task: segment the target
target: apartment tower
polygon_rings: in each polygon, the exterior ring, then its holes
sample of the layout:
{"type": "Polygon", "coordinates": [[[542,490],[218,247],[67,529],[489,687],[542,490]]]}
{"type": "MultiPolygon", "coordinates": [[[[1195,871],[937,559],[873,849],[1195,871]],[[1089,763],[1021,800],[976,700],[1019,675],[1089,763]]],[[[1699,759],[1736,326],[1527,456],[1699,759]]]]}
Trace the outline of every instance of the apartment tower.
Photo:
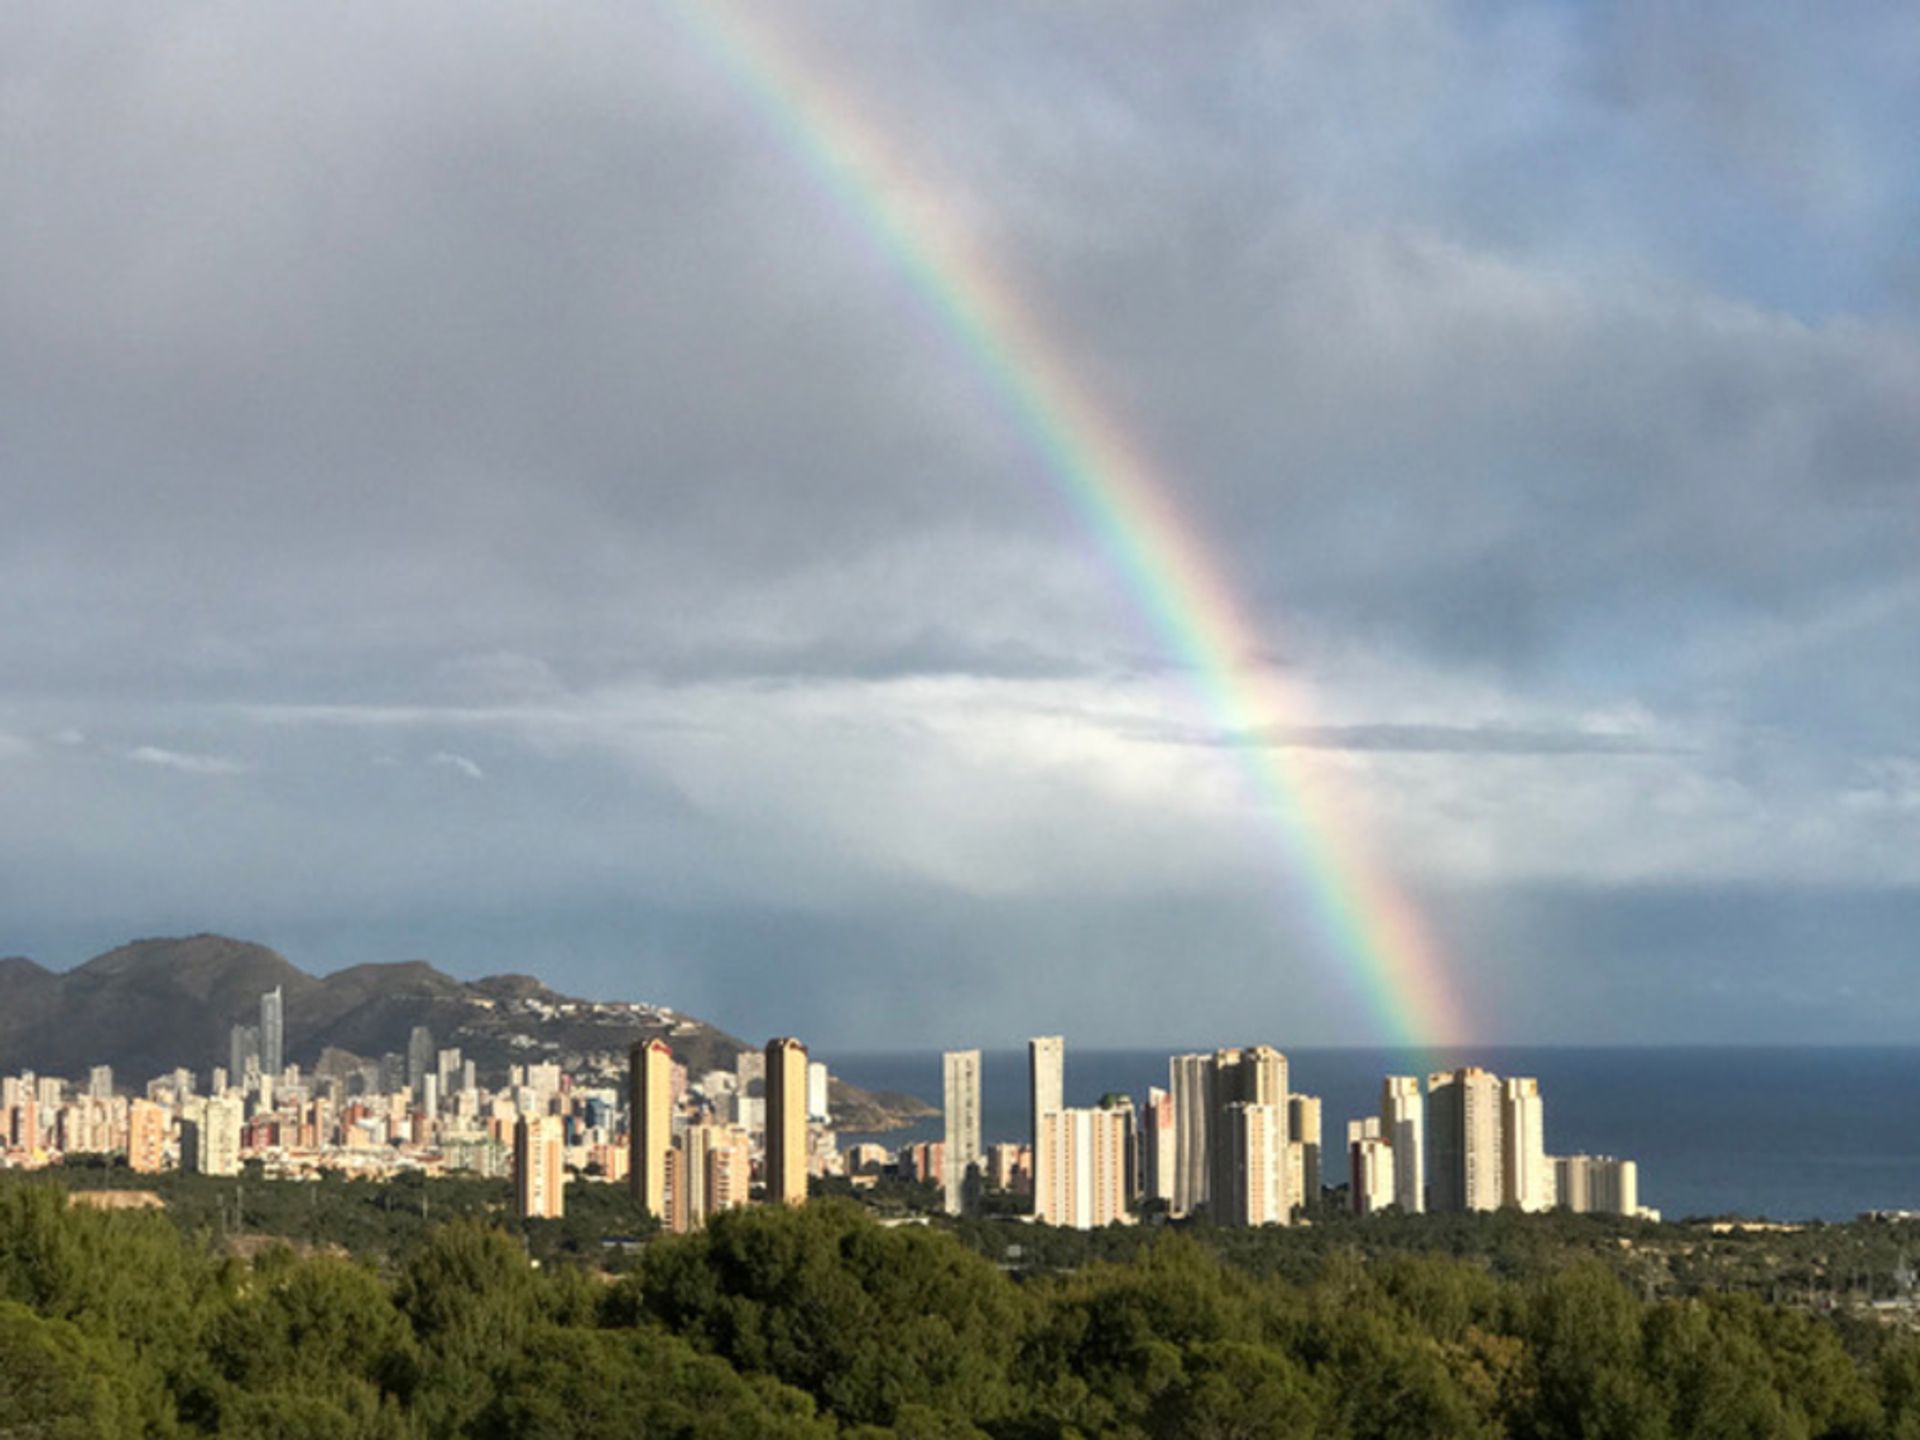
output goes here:
{"type": "Polygon", "coordinates": [[[1394,1158],[1394,1204],[1405,1214],[1424,1213],[1427,1207],[1425,1103],[1418,1076],[1387,1076],[1383,1082],[1381,1108],[1381,1136],[1392,1145],[1394,1158]]]}
{"type": "Polygon", "coordinates": [[[516,1213],[521,1218],[559,1218],[563,1215],[565,1177],[562,1123],[557,1117],[521,1115],[514,1124],[513,1161],[516,1213]]]}
{"type": "Polygon", "coordinates": [[[260,1062],[263,1075],[277,1079],[285,1068],[284,1040],[284,1016],[282,987],[277,987],[261,995],[259,1034],[260,1062]]]}
{"type": "Polygon", "coordinates": [[[1046,1169],[1047,1162],[1041,1143],[1042,1126],[1046,1117],[1065,1108],[1064,1087],[1064,1039],[1060,1036],[1041,1036],[1029,1040],[1030,1118],[1030,1137],[1034,1183],[1034,1214],[1042,1214],[1042,1198],[1049,1193],[1050,1177],[1046,1169]]]}
{"type": "Polygon", "coordinates": [[[1141,1116],[1142,1176],[1143,1197],[1148,1201],[1160,1201],[1172,1206],[1177,1149],[1174,1105],[1171,1093],[1159,1087],[1150,1087],[1145,1108],[1141,1116]]]}
{"type": "Polygon", "coordinates": [[[970,1210],[979,1184],[982,1153],[980,1050],[948,1051],[943,1054],[943,1088],[945,1128],[944,1151],[945,1210],[956,1216],[970,1210]]]}
{"type": "Polygon", "coordinates": [[[1208,1125],[1212,1109],[1213,1066],[1211,1055],[1192,1053],[1173,1057],[1169,1061],[1170,1088],[1174,1113],[1175,1149],[1172,1190],[1172,1213],[1178,1217],[1190,1214],[1207,1202],[1210,1173],[1208,1125]]]}
{"type": "Polygon", "coordinates": [[[667,1157],[672,1148],[672,1052],[662,1040],[654,1039],[633,1044],[630,1053],[629,1098],[629,1134],[630,1156],[628,1181],[631,1193],[646,1212],[665,1223],[668,1217],[667,1157]]]}
{"type": "Polygon", "coordinates": [[[1093,1109],[1054,1109],[1041,1118],[1034,1158],[1036,1175],[1044,1170],[1049,1182],[1043,1191],[1036,1186],[1035,1216],[1044,1223],[1079,1229],[1099,1228],[1126,1218],[1125,1191],[1126,1152],[1131,1111],[1117,1108],[1093,1109]]]}
{"type": "Polygon", "coordinates": [[[1552,1162],[1545,1153],[1543,1103],[1537,1079],[1516,1077],[1503,1080],[1501,1098],[1502,1186],[1503,1201],[1531,1214],[1553,1209],[1555,1188],[1552,1162]]]}
{"type": "Polygon", "coordinates": [[[1503,1202],[1501,1092],[1499,1077],[1476,1066],[1436,1073],[1429,1077],[1427,1099],[1429,1143],[1428,1208],[1437,1213],[1498,1210],[1503,1202]]]}
{"type": "Polygon", "coordinates": [[[1391,1138],[1384,1134],[1380,1117],[1369,1116],[1364,1119],[1350,1121],[1348,1127],[1349,1198],[1352,1211],[1359,1216],[1371,1215],[1396,1202],[1396,1148],[1391,1138]]]}
{"type": "MultiPolygon", "coordinates": [[[[1284,1181],[1286,1144],[1291,1138],[1287,1131],[1288,1064],[1285,1056],[1273,1047],[1261,1045],[1239,1049],[1222,1049],[1212,1057],[1211,1112],[1208,1119],[1209,1207],[1216,1224],[1268,1223],[1248,1220],[1247,1176],[1252,1173],[1250,1159],[1238,1149],[1240,1142],[1251,1137],[1265,1138],[1264,1121],[1230,1121],[1229,1112],[1236,1104],[1272,1108],[1279,1118],[1277,1162],[1284,1181]]],[[[1290,1211],[1290,1201],[1282,1197],[1282,1216],[1290,1211]]]]}
{"type": "Polygon", "coordinates": [[[1292,1145],[1299,1147],[1299,1166],[1298,1183],[1292,1187],[1294,1202],[1309,1212],[1317,1210],[1321,1204],[1324,1180],[1322,1104],[1320,1097],[1295,1093],[1288,1098],[1288,1132],[1292,1145]]]}
{"type": "Polygon", "coordinates": [[[799,1040],[785,1037],[769,1040],[765,1053],[765,1198],[770,1205],[803,1205],[807,1197],[808,1122],[808,1051],[799,1040]]]}

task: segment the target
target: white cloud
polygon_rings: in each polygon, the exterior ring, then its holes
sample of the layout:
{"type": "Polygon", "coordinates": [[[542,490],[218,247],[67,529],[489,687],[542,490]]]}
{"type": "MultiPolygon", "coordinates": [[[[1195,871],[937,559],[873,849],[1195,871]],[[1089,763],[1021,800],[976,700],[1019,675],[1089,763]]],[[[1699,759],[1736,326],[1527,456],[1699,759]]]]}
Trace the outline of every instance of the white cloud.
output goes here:
{"type": "Polygon", "coordinates": [[[469,757],[451,752],[441,751],[433,754],[429,760],[429,764],[440,767],[452,769],[474,781],[484,781],[487,777],[486,773],[480,765],[469,757]]]}
{"type": "Polygon", "coordinates": [[[142,745],[126,751],[126,759],[137,763],[199,776],[229,776],[247,773],[252,767],[244,761],[226,756],[186,752],[150,745],[142,745]]]}

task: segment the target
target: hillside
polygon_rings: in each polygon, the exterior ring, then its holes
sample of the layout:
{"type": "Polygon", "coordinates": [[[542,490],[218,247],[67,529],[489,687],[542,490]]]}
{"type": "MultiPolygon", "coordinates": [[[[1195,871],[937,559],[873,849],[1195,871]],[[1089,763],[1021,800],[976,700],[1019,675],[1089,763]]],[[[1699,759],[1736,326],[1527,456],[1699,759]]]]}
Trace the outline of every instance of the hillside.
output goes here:
{"type": "MultiPolygon", "coordinates": [[[[660,1037],[692,1071],[730,1067],[746,1043],[703,1021],[648,1004],[584,1000],[559,994],[532,977],[515,974],[462,982],[421,961],[356,966],[318,978],[264,946],[213,935],[134,941],[60,974],[23,958],[0,959],[0,1073],[26,1070],[78,1078],[93,1064],[111,1064],[122,1085],[142,1086],[148,1078],[181,1065],[203,1074],[226,1059],[230,1026],[257,1022],[259,995],[277,985],[283,990],[287,1058],[302,1067],[333,1066],[405,1051],[413,1026],[428,1025],[439,1046],[456,1046],[476,1065],[484,1083],[498,1083],[510,1064],[557,1061],[572,1073],[611,1082],[623,1073],[626,1050],[636,1040],[660,1037]]],[[[832,1105],[847,1128],[866,1130],[903,1122],[924,1111],[903,1097],[877,1097],[836,1083],[832,1105]]]]}

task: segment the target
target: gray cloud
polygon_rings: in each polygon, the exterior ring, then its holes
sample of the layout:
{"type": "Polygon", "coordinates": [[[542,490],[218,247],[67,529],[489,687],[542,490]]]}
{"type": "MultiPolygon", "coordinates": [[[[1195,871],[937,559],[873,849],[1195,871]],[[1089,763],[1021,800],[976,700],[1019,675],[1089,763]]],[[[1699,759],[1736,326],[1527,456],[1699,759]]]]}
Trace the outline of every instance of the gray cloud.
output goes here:
{"type": "MultiPolygon", "coordinates": [[[[1284,1002],[1337,1039],[1363,1035],[1287,848],[1168,643],[985,374],[792,134],[655,10],[432,4],[292,13],[233,6],[83,4],[0,16],[0,433],[0,756],[0,903],[48,960],[160,928],[246,928],[337,962],[427,951],[456,968],[488,965],[505,905],[554,978],[725,1009],[755,987],[819,1025],[903,1039],[1019,1011],[1038,954],[1072,991],[1141,985],[1174,953],[1221,977],[1284,949],[1284,1002]],[[950,971],[977,978],[965,1007],[939,987],[950,971]]],[[[1511,1038],[1553,1034],[1560,1003],[1640,1034],[1648,954],[1737,968],[1743,945],[1647,888],[1803,886],[1797,916],[1862,909],[1847,881],[1899,895],[1920,831],[1904,764],[1920,683],[1909,579],[1920,538],[1920,343],[1912,301],[1914,17],[1892,6],[1837,27],[1791,10],[1347,5],[873,6],[821,0],[742,18],[899,153],[919,208],[959,228],[1150,467],[1248,612],[1259,663],[1304,699],[1257,724],[1357,822],[1387,871],[1432,891],[1462,970],[1513,988],[1511,1038]],[[1529,971],[1556,925],[1580,927],[1578,964],[1529,971]],[[1539,888],[1584,886],[1600,899],[1534,903],[1539,888]]],[[[1783,957],[1726,1033],[1761,1033],[1789,1012],[1783,957]]],[[[1181,1023],[1196,1039],[1234,1006],[1199,986],[1181,1023]]],[[[1886,925],[1859,923],[1850,962],[1866,967],[1886,925]]],[[[1135,1038],[1117,1001],[1099,1026],[1135,1038]]]]}

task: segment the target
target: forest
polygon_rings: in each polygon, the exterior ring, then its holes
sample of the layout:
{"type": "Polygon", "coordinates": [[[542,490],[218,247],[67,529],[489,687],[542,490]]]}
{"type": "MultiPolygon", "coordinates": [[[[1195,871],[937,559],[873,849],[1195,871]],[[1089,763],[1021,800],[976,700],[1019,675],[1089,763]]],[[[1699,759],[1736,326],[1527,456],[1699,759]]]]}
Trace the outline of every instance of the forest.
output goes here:
{"type": "Polygon", "coordinates": [[[1553,1254],[1516,1269],[1478,1257],[1321,1244],[1288,1269],[1245,1265],[1193,1233],[1141,1234],[1118,1258],[1026,1267],[936,1225],[885,1225],[846,1200],[726,1213],[699,1235],[650,1239],[623,1273],[531,1254],[528,1239],[475,1216],[428,1221],[404,1251],[382,1261],[274,1243],[245,1258],[160,1214],[72,1207],[65,1187],[36,1182],[0,1184],[0,1437],[532,1437],[1050,1437],[1920,1437],[1920,1339],[1898,1328],[1719,1291],[1651,1298],[1597,1255],[1553,1254]]]}

